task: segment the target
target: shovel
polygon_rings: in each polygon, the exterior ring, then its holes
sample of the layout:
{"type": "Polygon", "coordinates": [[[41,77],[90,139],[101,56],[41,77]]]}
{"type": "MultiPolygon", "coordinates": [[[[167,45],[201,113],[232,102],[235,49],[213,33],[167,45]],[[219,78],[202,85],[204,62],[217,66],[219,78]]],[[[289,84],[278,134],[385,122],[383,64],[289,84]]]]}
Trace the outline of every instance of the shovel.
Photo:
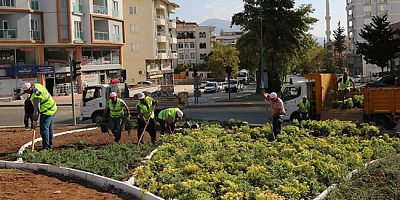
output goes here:
{"type": "Polygon", "coordinates": [[[33,134],[31,146],[31,150],[34,151],[34,145],[35,135],[36,129],[33,129],[33,134]]]}

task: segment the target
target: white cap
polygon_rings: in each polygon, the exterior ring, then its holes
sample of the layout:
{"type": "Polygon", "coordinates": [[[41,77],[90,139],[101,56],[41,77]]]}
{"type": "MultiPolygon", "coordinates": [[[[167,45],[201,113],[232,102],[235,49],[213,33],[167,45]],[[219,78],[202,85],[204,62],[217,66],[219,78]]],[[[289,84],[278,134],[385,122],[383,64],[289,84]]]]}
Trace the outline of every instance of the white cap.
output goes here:
{"type": "Polygon", "coordinates": [[[304,94],[303,98],[307,98],[306,94],[305,96],[304,94]]]}
{"type": "Polygon", "coordinates": [[[117,97],[117,96],[116,92],[111,92],[110,95],[110,97],[117,97]]]}
{"type": "Polygon", "coordinates": [[[23,83],[21,85],[21,90],[24,91],[30,88],[31,86],[31,84],[27,82],[23,83]]]}
{"type": "Polygon", "coordinates": [[[138,93],[137,95],[139,100],[144,99],[145,98],[145,94],[143,93],[138,93]]]}
{"type": "Polygon", "coordinates": [[[277,94],[275,92],[271,92],[273,93],[269,93],[271,94],[269,95],[271,99],[274,98],[278,97],[277,96],[277,94]]]}
{"type": "Polygon", "coordinates": [[[176,113],[179,118],[182,118],[183,116],[183,112],[179,110],[180,111],[176,111],[178,112],[176,113]]]}

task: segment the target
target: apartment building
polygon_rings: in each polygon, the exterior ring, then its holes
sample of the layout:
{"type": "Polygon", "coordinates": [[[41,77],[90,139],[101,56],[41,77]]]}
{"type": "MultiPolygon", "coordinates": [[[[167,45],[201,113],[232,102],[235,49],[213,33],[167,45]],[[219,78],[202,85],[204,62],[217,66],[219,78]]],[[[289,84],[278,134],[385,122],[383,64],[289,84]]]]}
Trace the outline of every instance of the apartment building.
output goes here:
{"type": "Polygon", "coordinates": [[[243,32],[228,32],[222,31],[219,36],[216,36],[216,41],[218,44],[227,45],[236,46],[236,44],[239,38],[242,36],[243,32]]]}
{"type": "Polygon", "coordinates": [[[363,60],[361,56],[356,53],[356,42],[362,42],[364,41],[359,34],[360,34],[365,24],[371,24],[373,16],[382,16],[386,14],[388,15],[388,19],[392,24],[400,21],[400,0],[347,0],[347,4],[346,8],[347,12],[348,38],[349,38],[347,60],[347,66],[349,71],[351,75],[356,75],[361,74],[365,78],[375,75],[381,71],[381,69],[375,65],[367,64],[365,60],[363,60]]]}
{"type": "Polygon", "coordinates": [[[199,26],[197,23],[193,22],[177,21],[177,35],[178,43],[177,47],[178,57],[177,64],[179,65],[187,63],[198,64],[202,64],[205,62],[205,58],[211,53],[213,46],[212,42],[214,38],[211,32],[215,31],[215,27],[207,26],[199,26]]]}
{"type": "Polygon", "coordinates": [[[180,7],[177,4],[167,0],[129,0],[124,7],[124,18],[126,22],[126,44],[124,47],[124,53],[123,57],[127,73],[127,82],[136,83],[140,81],[147,80],[164,85],[173,84],[173,72],[175,67],[174,62],[177,58],[175,47],[177,43],[176,32],[176,22],[170,18],[170,15],[175,13],[175,9],[180,7]]]}
{"type": "Polygon", "coordinates": [[[79,85],[106,83],[110,80],[121,76],[122,64],[122,47],[124,43],[124,25],[122,7],[122,0],[0,0],[0,19],[1,23],[0,40],[0,82],[1,86],[0,97],[11,96],[23,81],[38,82],[44,83],[52,94],[56,86],[70,83],[70,59],[81,60],[82,74],[77,81],[79,85]]]}

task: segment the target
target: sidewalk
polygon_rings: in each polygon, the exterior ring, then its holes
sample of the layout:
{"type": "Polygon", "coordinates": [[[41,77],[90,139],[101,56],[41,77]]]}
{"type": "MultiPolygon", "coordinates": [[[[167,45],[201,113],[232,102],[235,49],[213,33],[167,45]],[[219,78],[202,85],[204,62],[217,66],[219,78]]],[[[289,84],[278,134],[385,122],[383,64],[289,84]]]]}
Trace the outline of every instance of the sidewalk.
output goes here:
{"type": "Polygon", "coordinates": [[[260,101],[242,102],[233,102],[225,101],[223,102],[212,102],[208,103],[192,104],[188,104],[190,105],[186,108],[208,108],[225,107],[266,107],[266,105],[264,101],[260,101]]]}

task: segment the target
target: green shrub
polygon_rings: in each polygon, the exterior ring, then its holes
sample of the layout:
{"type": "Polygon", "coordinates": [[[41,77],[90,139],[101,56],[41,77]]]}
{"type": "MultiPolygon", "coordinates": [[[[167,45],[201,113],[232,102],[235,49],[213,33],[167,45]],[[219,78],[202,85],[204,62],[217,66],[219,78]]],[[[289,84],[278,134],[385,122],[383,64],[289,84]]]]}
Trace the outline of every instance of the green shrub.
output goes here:
{"type": "Polygon", "coordinates": [[[354,107],[355,106],[357,108],[363,108],[364,106],[364,96],[362,95],[357,95],[353,96],[354,107]]]}
{"type": "Polygon", "coordinates": [[[354,107],[353,101],[352,98],[347,98],[349,99],[345,99],[343,102],[343,107],[341,108],[346,109],[350,109],[354,107]]]}

